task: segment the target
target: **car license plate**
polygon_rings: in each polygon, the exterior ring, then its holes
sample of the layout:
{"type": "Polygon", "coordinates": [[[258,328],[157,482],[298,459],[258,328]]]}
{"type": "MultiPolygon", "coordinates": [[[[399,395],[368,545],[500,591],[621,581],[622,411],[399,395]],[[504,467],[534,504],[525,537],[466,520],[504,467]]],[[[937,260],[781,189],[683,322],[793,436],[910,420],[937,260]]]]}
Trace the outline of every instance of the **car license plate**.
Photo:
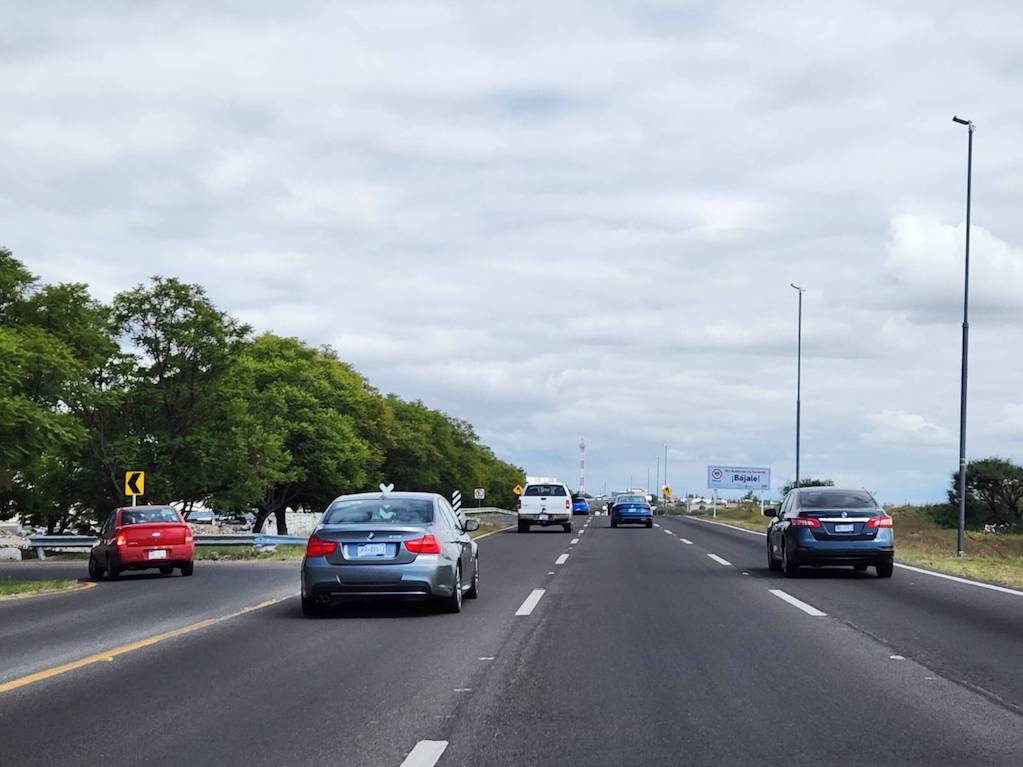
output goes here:
{"type": "Polygon", "coordinates": [[[856,527],[852,524],[835,524],[834,528],[836,533],[842,533],[853,532],[856,527]]]}
{"type": "Polygon", "coordinates": [[[147,558],[150,560],[166,559],[169,553],[165,550],[151,550],[147,552],[147,558]]]}
{"type": "Polygon", "coordinates": [[[538,519],[541,521],[547,521],[549,516],[545,513],[540,513],[538,519]]]}
{"type": "Polygon", "coordinates": [[[382,557],[386,555],[386,544],[380,543],[375,543],[371,544],[359,544],[356,549],[356,556],[359,558],[378,557],[382,557]]]}

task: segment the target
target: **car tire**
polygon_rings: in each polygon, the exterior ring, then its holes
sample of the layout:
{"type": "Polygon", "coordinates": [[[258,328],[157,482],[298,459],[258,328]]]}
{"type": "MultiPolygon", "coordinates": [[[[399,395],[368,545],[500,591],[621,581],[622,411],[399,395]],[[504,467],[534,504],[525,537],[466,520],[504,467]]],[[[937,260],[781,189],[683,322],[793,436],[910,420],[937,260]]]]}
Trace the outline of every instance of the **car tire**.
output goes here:
{"type": "Polygon", "coordinates": [[[783,544],[782,549],[782,554],[781,569],[785,577],[795,577],[798,571],[799,567],[789,559],[787,552],[787,546],[783,544]]]}
{"type": "Polygon", "coordinates": [[[852,566],[855,572],[862,572],[867,570],[868,564],[856,564],[852,566]]]}
{"type": "Polygon", "coordinates": [[[780,561],[774,558],[771,549],[770,542],[768,541],[767,547],[768,571],[776,572],[781,570],[781,565],[780,561]]]}
{"type": "Polygon", "coordinates": [[[474,568],[473,581],[471,586],[464,596],[468,599],[477,599],[479,595],[479,566],[478,555],[474,560],[474,568]]]}
{"type": "Polygon", "coordinates": [[[610,527],[613,528],[617,528],[618,524],[616,521],[612,520],[610,523],[610,527]]]}
{"type": "Polygon", "coordinates": [[[454,587],[450,596],[441,598],[440,602],[441,608],[444,612],[453,614],[461,612],[463,596],[462,587],[462,576],[460,564],[456,570],[454,587]]]}
{"type": "Polygon", "coordinates": [[[302,596],[301,603],[302,612],[305,617],[322,617],[327,614],[328,606],[317,602],[312,599],[302,596]]]}
{"type": "Polygon", "coordinates": [[[180,572],[183,577],[191,576],[194,571],[194,562],[190,561],[180,565],[180,572]]]}
{"type": "Polygon", "coordinates": [[[92,581],[98,581],[102,580],[104,573],[104,569],[100,567],[94,556],[90,555],[88,563],[88,570],[89,576],[92,581]]]}
{"type": "Polygon", "coordinates": [[[573,527],[571,522],[570,522],[563,524],[563,528],[564,532],[568,533],[572,533],[573,527]]]}
{"type": "Polygon", "coordinates": [[[653,525],[653,524],[652,520],[651,522],[647,522],[645,526],[646,526],[647,529],[652,529],[653,525]]]}
{"type": "Polygon", "coordinates": [[[106,569],[105,567],[107,580],[117,580],[121,574],[121,570],[112,561],[108,559],[106,569]]]}
{"type": "Polygon", "coordinates": [[[167,566],[161,566],[159,569],[160,574],[165,576],[173,574],[173,568],[172,564],[167,566]]]}
{"type": "Polygon", "coordinates": [[[891,578],[894,570],[894,563],[890,561],[876,565],[875,570],[876,568],[877,577],[882,578],[891,578]]]}
{"type": "Polygon", "coordinates": [[[525,522],[519,521],[517,529],[518,533],[529,533],[529,524],[525,522]]]}

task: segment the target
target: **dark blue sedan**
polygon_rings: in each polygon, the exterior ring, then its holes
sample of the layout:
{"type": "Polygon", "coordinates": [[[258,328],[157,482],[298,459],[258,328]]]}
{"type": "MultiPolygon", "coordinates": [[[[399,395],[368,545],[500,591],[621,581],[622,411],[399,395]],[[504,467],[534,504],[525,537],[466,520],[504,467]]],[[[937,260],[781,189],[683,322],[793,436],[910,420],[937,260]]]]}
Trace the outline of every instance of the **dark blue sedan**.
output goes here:
{"type": "Polygon", "coordinates": [[[860,572],[874,565],[879,578],[889,578],[893,575],[894,543],[892,520],[867,491],[823,487],[795,488],[788,493],[780,509],[766,509],[765,515],[773,517],[767,532],[768,569],[783,572],[785,576],[794,576],[801,565],[849,565],[860,572]]]}
{"type": "Polygon", "coordinates": [[[624,524],[641,524],[651,529],[653,525],[653,515],[651,506],[645,496],[628,494],[619,496],[615,499],[610,511],[610,526],[614,528],[624,524]]]}

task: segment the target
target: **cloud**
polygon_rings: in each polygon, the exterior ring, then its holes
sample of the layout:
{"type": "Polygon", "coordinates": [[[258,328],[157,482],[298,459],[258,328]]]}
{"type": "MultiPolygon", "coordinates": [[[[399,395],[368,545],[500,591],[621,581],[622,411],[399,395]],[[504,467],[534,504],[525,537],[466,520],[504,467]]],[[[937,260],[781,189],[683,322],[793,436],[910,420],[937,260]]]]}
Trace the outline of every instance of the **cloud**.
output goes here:
{"type": "Polygon", "coordinates": [[[1021,324],[1023,221],[1018,215],[1018,190],[1023,184],[1023,115],[1016,34],[1023,12],[1012,4],[838,2],[819,8],[800,3],[573,0],[495,4],[419,0],[353,3],[60,3],[40,1],[12,9],[0,34],[0,160],[2,241],[46,280],[84,280],[104,299],[156,273],[202,282],[219,305],[256,327],[332,345],[380,387],[466,417],[498,452],[538,474],[574,477],[579,436],[587,437],[591,487],[622,487],[645,474],[669,444],[669,479],[676,488],[701,491],[707,462],[771,464],[778,486],[793,474],[796,298],[788,283],[804,284],[802,462],[808,471],[906,498],[940,498],[957,456],[945,432],[957,424],[965,136],[949,119],[954,111],[976,120],[970,451],[1011,456],[1019,438],[1000,427],[1023,379],[1021,324]]]}

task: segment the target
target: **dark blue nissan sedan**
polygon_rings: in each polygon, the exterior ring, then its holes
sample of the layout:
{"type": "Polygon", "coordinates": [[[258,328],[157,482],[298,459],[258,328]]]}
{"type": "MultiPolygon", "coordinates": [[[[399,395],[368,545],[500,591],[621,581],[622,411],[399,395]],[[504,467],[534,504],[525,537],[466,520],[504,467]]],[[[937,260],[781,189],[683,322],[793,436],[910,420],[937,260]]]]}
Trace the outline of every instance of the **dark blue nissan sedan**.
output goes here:
{"type": "Polygon", "coordinates": [[[801,565],[847,565],[861,572],[874,565],[879,578],[889,578],[893,574],[894,542],[892,520],[867,491],[822,487],[795,488],[788,493],[780,509],[765,509],[765,515],[773,517],[767,532],[768,569],[783,572],[785,576],[794,576],[801,565]]]}

